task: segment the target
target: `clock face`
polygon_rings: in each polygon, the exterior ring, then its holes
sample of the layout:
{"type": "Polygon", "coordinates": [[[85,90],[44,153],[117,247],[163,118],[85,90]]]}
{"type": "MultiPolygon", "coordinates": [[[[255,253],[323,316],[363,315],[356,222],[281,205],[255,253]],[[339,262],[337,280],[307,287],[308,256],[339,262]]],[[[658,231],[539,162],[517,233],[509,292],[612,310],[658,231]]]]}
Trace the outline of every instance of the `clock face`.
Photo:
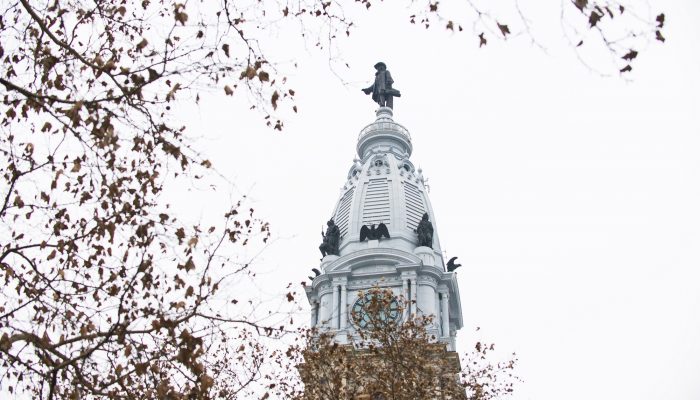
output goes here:
{"type": "MultiPolygon", "coordinates": [[[[367,328],[371,323],[372,318],[368,313],[368,309],[371,305],[373,299],[372,294],[366,294],[357,300],[352,307],[353,320],[358,327],[362,329],[367,328]]],[[[400,310],[398,302],[393,296],[386,306],[379,310],[378,317],[383,321],[397,321],[400,316],[400,310]]]]}

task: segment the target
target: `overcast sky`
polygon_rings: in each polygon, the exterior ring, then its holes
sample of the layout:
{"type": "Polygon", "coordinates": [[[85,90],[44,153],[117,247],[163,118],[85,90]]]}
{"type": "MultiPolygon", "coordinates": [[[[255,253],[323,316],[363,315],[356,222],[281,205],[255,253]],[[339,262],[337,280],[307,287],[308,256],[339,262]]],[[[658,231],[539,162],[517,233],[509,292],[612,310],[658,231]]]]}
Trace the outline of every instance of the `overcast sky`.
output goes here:
{"type": "MultiPolygon", "coordinates": [[[[219,171],[233,183],[233,194],[248,194],[258,213],[271,223],[276,240],[255,261],[260,280],[250,296],[283,294],[287,282],[300,283],[319,262],[320,228],[332,214],[354,154],[358,132],[374,119],[375,104],[359,90],[373,81],[373,63],[384,60],[403,96],[395,101],[395,120],[410,130],[415,148],[411,159],[427,176],[437,231],[447,256],[458,256],[463,266],[458,271],[465,325],[457,339],[463,353],[478,340],[493,341],[501,351],[518,353],[518,372],[524,381],[514,399],[681,400],[700,399],[700,79],[700,3],[692,0],[650,2],[667,14],[666,44],[650,46],[635,63],[630,79],[600,77],[581,64],[562,38],[557,5],[522,5],[548,52],[541,51],[522,36],[479,49],[475,37],[418,29],[407,24],[388,4],[375,4],[339,48],[350,67],[330,70],[327,55],[300,47],[285,31],[275,35],[283,59],[299,61],[299,68],[289,77],[297,92],[299,114],[286,121],[283,133],[272,132],[239,100],[213,95],[183,114],[192,131],[206,137],[199,143],[219,171]]],[[[213,192],[205,190],[183,201],[195,219],[229,200],[226,187],[213,192]]]]}

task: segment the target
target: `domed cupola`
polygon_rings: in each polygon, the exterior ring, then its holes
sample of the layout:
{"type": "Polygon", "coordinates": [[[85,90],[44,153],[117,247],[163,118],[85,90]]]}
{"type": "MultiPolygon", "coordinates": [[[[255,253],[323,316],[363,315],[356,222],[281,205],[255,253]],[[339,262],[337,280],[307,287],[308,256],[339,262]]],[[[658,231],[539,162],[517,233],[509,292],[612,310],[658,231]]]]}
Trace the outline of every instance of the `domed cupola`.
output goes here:
{"type": "MultiPolygon", "coordinates": [[[[360,131],[357,148],[359,159],[354,160],[333,215],[334,220],[340,231],[340,256],[365,248],[370,245],[368,241],[360,241],[362,226],[385,224],[391,238],[379,240],[378,246],[397,248],[412,252],[416,245],[417,235],[415,231],[422,217],[426,212],[434,227],[436,220],[428,198],[421,170],[416,170],[409,159],[412,149],[410,135],[407,129],[392,120],[392,109],[382,106],[377,112],[377,120],[360,131]]],[[[433,249],[442,267],[442,254],[436,229],[433,238],[433,249]]]]}

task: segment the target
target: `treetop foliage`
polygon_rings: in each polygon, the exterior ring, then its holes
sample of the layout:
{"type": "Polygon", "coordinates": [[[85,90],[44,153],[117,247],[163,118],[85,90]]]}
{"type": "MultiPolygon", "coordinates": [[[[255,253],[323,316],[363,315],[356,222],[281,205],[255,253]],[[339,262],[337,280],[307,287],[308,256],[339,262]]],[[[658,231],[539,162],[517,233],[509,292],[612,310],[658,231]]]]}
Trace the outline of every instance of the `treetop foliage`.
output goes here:
{"type": "MultiPolygon", "coordinates": [[[[287,390],[294,389],[286,397],[311,400],[352,399],[419,400],[446,399],[485,400],[505,397],[512,393],[514,385],[518,380],[514,373],[517,359],[513,358],[505,361],[494,361],[491,354],[495,345],[476,344],[474,350],[464,355],[461,362],[458,353],[446,351],[446,345],[437,340],[434,316],[419,316],[413,315],[402,321],[385,317],[396,297],[391,290],[374,287],[368,291],[372,299],[364,308],[366,315],[360,316],[353,312],[351,318],[357,328],[346,345],[339,345],[332,332],[313,329],[306,332],[306,341],[291,348],[293,357],[299,364],[299,371],[303,386],[291,384],[283,385],[287,390]],[[362,329],[358,323],[368,319],[369,323],[362,329]]],[[[408,302],[401,298],[400,307],[403,312],[408,302]]]]}

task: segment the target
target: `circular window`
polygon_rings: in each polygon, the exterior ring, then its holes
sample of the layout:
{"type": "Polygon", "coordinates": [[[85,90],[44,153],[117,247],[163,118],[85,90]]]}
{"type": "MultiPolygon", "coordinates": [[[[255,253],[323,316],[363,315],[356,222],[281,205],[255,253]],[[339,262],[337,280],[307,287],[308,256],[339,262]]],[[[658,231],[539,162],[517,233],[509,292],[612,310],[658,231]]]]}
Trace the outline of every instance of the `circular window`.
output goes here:
{"type": "Polygon", "coordinates": [[[376,167],[380,167],[384,165],[384,164],[383,160],[379,159],[378,159],[374,161],[374,166],[376,167]]]}
{"type": "Polygon", "coordinates": [[[355,302],[352,308],[352,316],[355,323],[361,329],[371,327],[372,321],[378,319],[382,321],[393,322],[398,320],[400,316],[400,310],[398,302],[394,296],[385,302],[371,294],[366,294],[355,302]]]}

